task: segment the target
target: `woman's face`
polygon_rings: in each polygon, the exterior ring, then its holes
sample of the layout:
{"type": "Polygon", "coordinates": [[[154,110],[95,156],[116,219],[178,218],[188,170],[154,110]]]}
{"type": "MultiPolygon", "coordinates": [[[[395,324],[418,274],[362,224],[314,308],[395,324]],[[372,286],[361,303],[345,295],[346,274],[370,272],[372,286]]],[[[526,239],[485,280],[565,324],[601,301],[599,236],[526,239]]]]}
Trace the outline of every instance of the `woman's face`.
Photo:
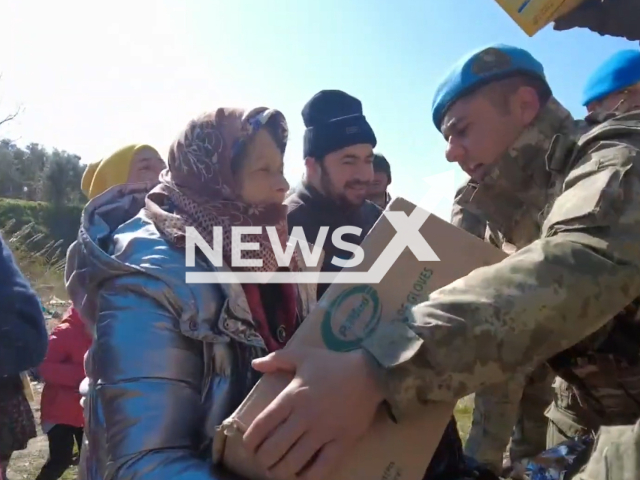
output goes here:
{"type": "Polygon", "coordinates": [[[248,145],[240,169],[236,175],[241,200],[246,204],[260,205],[276,203],[282,204],[289,187],[283,173],[283,156],[270,134],[264,129],[258,131],[248,145]]]}
{"type": "Polygon", "coordinates": [[[159,175],[165,167],[165,164],[157,152],[149,148],[142,148],[135,153],[130,165],[130,169],[128,179],[128,183],[138,183],[157,182],[159,175]]]}

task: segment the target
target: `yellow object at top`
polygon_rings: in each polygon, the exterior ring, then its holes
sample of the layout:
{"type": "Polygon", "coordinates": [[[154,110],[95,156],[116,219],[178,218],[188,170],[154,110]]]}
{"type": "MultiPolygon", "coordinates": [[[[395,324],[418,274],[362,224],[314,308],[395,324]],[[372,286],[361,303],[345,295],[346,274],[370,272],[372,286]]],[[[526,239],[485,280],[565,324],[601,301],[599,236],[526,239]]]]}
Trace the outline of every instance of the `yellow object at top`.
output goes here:
{"type": "Polygon", "coordinates": [[[561,16],[572,10],[582,3],[585,0],[495,0],[502,8],[520,27],[527,35],[531,37],[546,26],[561,16]]]}
{"type": "Polygon", "coordinates": [[[81,189],[88,199],[92,199],[115,185],[119,185],[127,183],[132,161],[136,153],[142,149],[150,149],[157,152],[153,147],[145,144],[134,144],[123,147],[108,157],[97,162],[92,163],[88,165],[83,175],[81,185],[81,189]]]}

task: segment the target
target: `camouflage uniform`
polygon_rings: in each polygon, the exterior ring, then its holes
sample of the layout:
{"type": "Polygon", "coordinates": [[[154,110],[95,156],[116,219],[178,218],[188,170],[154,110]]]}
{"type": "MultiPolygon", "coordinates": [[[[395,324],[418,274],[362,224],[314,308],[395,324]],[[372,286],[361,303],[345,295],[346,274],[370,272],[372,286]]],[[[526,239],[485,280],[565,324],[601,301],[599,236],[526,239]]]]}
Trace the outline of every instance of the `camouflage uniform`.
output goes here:
{"type": "Polygon", "coordinates": [[[589,120],[590,126],[577,122],[553,97],[480,185],[470,183],[459,199],[460,206],[482,216],[519,250],[498,264],[482,268],[432,294],[429,301],[415,307],[405,322],[381,325],[362,345],[381,367],[378,373],[394,415],[400,421],[428,402],[452,402],[490,385],[526,377],[546,361],[552,363],[557,372],[569,385],[566,401],[555,400],[556,412],[582,428],[597,430],[600,425],[634,424],[640,416],[640,356],[636,347],[640,336],[634,301],[640,292],[640,111],[589,120]],[[578,404],[583,407],[579,412],[571,408],[578,404]],[[619,314],[629,304],[630,310],[619,314]]]}
{"type": "MultiPolygon", "coordinates": [[[[465,446],[465,453],[490,467],[494,472],[499,473],[502,469],[504,453],[508,446],[509,457],[512,462],[537,454],[546,448],[548,419],[543,415],[553,398],[551,386],[553,375],[550,369],[545,365],[541,365],[528,377],[513,377],[507,382],[490,385],[482,388],[475,393],[472,425],[465,446]]],[[[466,183],[456,194],[452,209],[451,223],[509,253],[513,253],[517,250],[516,246],[506,241],[503,235],[487,224],[486,220],[462,207],[458,202],[467,187],[466,183]]],[[[534,242],[539,235],[539,229],[533,233],[528,243],[534,242]]]]}
{"type": "Polygon", "coordinates": [[[599,432],[594,450],[588,463],[572,480],[637,480],[640,472],[640,421],[634,425],[603,427],[599,432]]]}

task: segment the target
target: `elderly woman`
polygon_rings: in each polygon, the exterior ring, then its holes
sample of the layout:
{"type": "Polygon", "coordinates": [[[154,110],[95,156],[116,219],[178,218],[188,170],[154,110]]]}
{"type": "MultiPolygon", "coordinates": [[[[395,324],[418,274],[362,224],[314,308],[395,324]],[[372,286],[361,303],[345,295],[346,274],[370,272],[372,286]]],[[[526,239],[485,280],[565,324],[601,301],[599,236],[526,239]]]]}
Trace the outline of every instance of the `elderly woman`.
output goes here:
{"type": "MultiPolygon", "coordinates": [[[[191,121],[169,150],[168,169],[163,172],[160,184],[149,194],[137,185],[123,185],[95,198],[86,206],[78,242],[78,256],[70,290],[87,294],[80,314],[95,328],[95,338],[89,353],[89,389],[85,410],[87,443],[82,479],[126,479],[187,478],[191,480],[218,478],[211,468],[210,453],[215,427],[233,412],[259,378],[251,366],[251,360],[283,347],[310,309],[315,290],[291,284],[189,284],[184,280],[188,271],[242,270],[231,266],[231,228],[235,226],[275,227],[283,246],[287,237],[286,208],[282,204],[288,185],[283,175],[283,160],[288,128],[281,112],[260,108],[249,112],[233,109],[219,109],[191,121]],[[223,228],[222,254],[225,266],[216,268],[198,256],[194,268],[186,267],[185,240],[187,226],[193,228],[212,245],[213,227],[223,228]]],[[[269,273],[280,268],[265,229],[261,235],[247,235],[244,240],[259,243],[260,249],[252,252],[262,265],[244,269],[269,273]]],[[[305,269],[294,253],[289,270],[305,269]]]]}

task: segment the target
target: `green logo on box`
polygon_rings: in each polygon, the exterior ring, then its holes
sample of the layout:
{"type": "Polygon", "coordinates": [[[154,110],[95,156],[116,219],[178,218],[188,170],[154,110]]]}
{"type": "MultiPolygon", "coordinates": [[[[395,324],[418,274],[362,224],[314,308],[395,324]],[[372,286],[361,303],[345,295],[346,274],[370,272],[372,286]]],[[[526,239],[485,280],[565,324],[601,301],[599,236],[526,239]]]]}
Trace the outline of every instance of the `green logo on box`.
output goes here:
{"type": "Polygon", "coordinates": [[[359,285],[345,290],[332,301],[324,315],[321,327],[322,338],[327,348],[334,351],[345,352],[359,348],[362,342],[374,332],[380,322],[381,314],[380,302],[377,292],[373,287],[366,285],[359,285]]]}

